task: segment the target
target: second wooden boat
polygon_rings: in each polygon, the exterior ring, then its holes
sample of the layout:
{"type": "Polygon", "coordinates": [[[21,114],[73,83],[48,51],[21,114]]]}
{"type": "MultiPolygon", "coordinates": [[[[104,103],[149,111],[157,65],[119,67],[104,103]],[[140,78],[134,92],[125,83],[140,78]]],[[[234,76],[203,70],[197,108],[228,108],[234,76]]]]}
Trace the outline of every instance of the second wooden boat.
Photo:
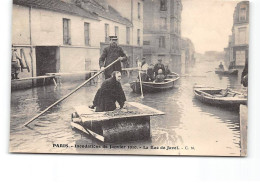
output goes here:
{"type": "MultiPolygon", "coordinates": [[[[175,73],[171,73],[171,74],[167,76],[167,78],[163,81],[165,82],[157,82],[159,83],[153,82],[142,82],[142,84],[143,92],[148,93],[158,92],[173,88],[176,81],[179,79],[179,75],[175,73]]],[[[135,81],[130,83],[130,87],[132,88],[133,92],[137,93],[141,93],[140,82],[139,80],[135,81]]]]}
{"type": "Polygon", "coordinates": [[[217,106],[228,107],[239,107],[240,104],[247,104],[247,98],[244,94],[234,91],[230,89],[224,89],[209,87],[201,87],[195,86],[193,89],[196,100],[197,99],[204,103],[211,105],[217,106]]]}
{"type": "Polygon", "coordinates": [[[232,69],[225,71],[226,70],[221,70],[217,68],[216,67],[215,72],[216,74],[225,75],[238,75],[238,70],[236,69],[232,69]]]}

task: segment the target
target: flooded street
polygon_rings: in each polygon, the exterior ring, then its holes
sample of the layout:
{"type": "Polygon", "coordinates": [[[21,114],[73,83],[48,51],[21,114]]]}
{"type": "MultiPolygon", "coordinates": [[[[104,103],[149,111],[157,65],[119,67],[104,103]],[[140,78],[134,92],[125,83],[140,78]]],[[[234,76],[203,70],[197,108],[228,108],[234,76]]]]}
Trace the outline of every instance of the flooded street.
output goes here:
{"type": "MultiPolygon", "coordinates": [[[[180,149],[167,150],[162,154],[189,155],[221,155],[240,156],[240,139],[239,112],[206,105],[194,98],[193,89],[194,84],[217,87],[226,88],[227,86],[239,88],[240,76],[232,77],[220,77],[214,73],[214,69],[218,66],[219,62],[198,62],[190,69],[188,73],[181,75],[174,88],[163,92],[144,95],[144,99],[140,99],[140,94],[133,93],[128,82],[136,79],[136,75],[132,75],[130,80],[125,76],[122,81],[122,85],[128,101],[132,101],[141,103],[159,110],[165,112],[165,115],[154,117],[151,118],[151,140],[144,142],[121,143],[124,145],[138,145],[137,149],[132,152],[140,154],[144,153],[149,154],[142,146],[152,147],[161,146],[177,147],[180,149]]],[[[14,152],[18,152],[69,153],[102,153],[104,150],[87,149],[79,149],[74,147],[57,149],[52,146],[54,144],[64,144],[73,145],[78,144],[99,145],[103,144],[78,131],[72,130],[70,125],[71,115],[74,111],[73,107],[81,105],[90,105],[92,101],[100,83],[95,85],[87,85],[34,121],[28,126],[31,128],[21,127],[24,123],[56,101],[76,88],[80,83],[64,83],[56,88],[52,85],[48,86],[12,92],[11,107],[10,142],[10,146],[14,152]]],[[[123,154],[125,150],[128,154],[130,150],[118,149],[118,154],[123,154]]],[[[115,153],[114,150],[105,150],[108,153],[115,153]]]]}

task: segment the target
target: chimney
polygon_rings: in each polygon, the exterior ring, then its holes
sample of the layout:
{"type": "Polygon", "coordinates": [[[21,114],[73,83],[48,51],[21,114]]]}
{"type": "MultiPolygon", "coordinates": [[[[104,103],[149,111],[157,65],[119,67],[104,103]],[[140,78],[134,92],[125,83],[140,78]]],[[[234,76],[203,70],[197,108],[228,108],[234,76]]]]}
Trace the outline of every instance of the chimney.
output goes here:
{"type": "Polygon", "coordinates": [[[110,10],[108,8],[109,4],[105,1],[107,0],[99,0],[97,1],[106,11],[110,10]]]}
{"type": "Polygon", "coordinates": [[[84,4],[84,1],[82,0],[74,0],[74,2],[76,5],[77,6],[83,8],[84,4]]]}

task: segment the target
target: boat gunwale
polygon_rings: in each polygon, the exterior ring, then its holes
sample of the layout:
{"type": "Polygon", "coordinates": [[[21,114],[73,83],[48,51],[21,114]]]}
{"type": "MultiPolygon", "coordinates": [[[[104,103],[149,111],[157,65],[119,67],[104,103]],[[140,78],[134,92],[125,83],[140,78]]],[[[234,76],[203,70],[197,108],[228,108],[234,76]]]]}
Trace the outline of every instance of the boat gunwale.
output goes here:
{"type": "MultiPolygon", "coordinates": [[[[163,84],[167,84],[173,82],[174,82],[180,78],[178,74],[173,72],[170,72],[174,74],[176,78],[167,78],[163,80],[169,80],[166,82],[143,82],[142,80],[142,84],[154,84],[152,85],[156,84],[163,85],[163,84]]],[[[133,81],[129,83],[132,84],[140,81],[133,81]]]]}
{"type": "MultiPolygon", "coordinates": [[[[197,92],[200,91],[204,92],[203,90],[199,90],[195,88],[194,87],[194,91],[193,89],[195,96],[196,96],[209,100],[217,101],[228,102],[232,102],[230,103],[235,102],[247,102],[247,99],[230,99],[230,97],[216,97],[212,96],[212,97],[207,96],[203,96],[197,92]]],[[[220,89],[215,89],[211,88],[212,90],[216,90],[216,91],[220,89]]],[[[211,95],[210,93],[209,95],[211,95]]]]}

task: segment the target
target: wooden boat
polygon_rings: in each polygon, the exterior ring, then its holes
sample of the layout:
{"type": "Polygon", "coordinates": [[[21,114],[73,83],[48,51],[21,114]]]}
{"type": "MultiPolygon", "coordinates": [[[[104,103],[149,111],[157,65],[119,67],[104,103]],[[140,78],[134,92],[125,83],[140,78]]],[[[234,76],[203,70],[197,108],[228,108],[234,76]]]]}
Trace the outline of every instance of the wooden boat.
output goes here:
{"type": "Polygon", "coordinates": [[[224,89],[209,87],[204,87],[194,86],[193,90],[194,92],[195,98],[196,98],[202,102],[210,105],[226,107],[239,107],[240,104],[247,104],[247,98],[244,94],[234,91],[230,89],[224,89]]]}
{"type": "Polygon", "coordinates": [[[125,142],[141,140],[150,140],[150,117],[158,115],[164,115],[164,113],[160,111],[142,104],[134,102],[127,102],[127,108],[113,111],[103,112],[94,112],[94,110],[86,106],[82,106],[74,107],[75,111],[72,116],[71,126],[102,142],[108,142],[112,143],[119,142],[125,142]]]}
{"type": "Polygon", "coordinates": [[[218,68],[216,68],[215,71],[216,74],[225,75],[238,75],[238,70],[236,69],[232,69],[225,71],[226,70],[222,70],[218,68]]]}
{"type": "MultiPolygon", "coordinates": [[[[179,75],[175,73],[172,72],[169,76],[168,74],[167,77],[164,81],[165,82],[158,82],[160,83],[152,82],[142,82],[142,88],[144,93],[158,92],[173,88],[174,86],[175,80],[176,82],[179,78],[179,75]]],[[[132,88],[133,92],[138,93],[142,92],[141,91],[140,85],[140,81],[138,80],[130,83],[130,87],[132,88]]]]}

